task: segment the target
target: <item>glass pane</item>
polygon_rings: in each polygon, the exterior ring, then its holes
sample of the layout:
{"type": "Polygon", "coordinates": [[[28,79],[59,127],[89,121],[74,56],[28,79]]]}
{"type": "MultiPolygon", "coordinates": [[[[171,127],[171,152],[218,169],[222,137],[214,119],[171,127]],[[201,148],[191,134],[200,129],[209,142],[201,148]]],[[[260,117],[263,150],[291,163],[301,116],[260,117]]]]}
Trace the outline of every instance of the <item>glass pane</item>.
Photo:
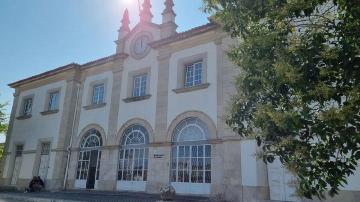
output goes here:
{"type": "Polygon", "coordinates": [[[205,169],[207,170],[211,170],[211,158],[206,158],[205,161],[205,169]]]}
{"type": "Polygon", "coordinates": [[[179,157],[184,157],[184,146],[180,146],[179,149],[179,157]]]}
{"type": "Polygon", "coordinates": [[[203,183],[204,182],[203,177],[203,171],[199,171],[198,174],[198,178],[197,182],[199,183],[203,183]]]}
{"type": "Polygon", "coordinates": [[[211,146],[210,145],[206,145],[205,148],[205,156],[207,157],[211,157],[211,146]]]}
{"type": "Polygon", "coordinates": [[[190,172],[185,171],[184,172],[184,182],[190,182],[189,176],[190,178],[189,173],[190,172]]]}
{"type": "Polygon", "coordinates": [[[183,177],[183,171],[178,171],[178,182],[184,182],[183,177]]]}
{"type": "Polygon", "coordinates": [[[148,160],[146,158],[144,161],[144,169],[148,169],[148,160]]]}
{"type": "Polygon", "coordinates": [[[177,147],[172,147],[172,158],[176,158],[177,156],[177,147]]]}
{"type": "Polygon", "coordinates": [[[211,172],[210,171],[206,171],[205,174],[205,183],[211,183],[211,172]]]}
{"type": "Polygon", "coordinates": [[[197,146],[193,146],[192,149],[192,157],[197,157],[198,156],[197,153],[197,146]]]}
{"type": "Polygon", "coordinates": [[[196,183],[197,181],[197,171],[192,171],[191,176],[191,181],[192,183],[196,183]]]}
{"type": "Polygon", "coordinates": [[[176,169],[176,158],[172,158],[172,162],[171,167],[172,169],[176,169]]]}
{"type": "Polygon", "coordinates": [[[198,161],[198,169],[200,170],[204,170],[204,159],[203,158],[199,158],[198,161]]]}
{"type": "Polygon", "coordinates": [[[144,170],[143,177],[143,181],[147,181],[147,170],[144,170]]]}
{"type": "Polygon", "coordinates": [[[197,166],[197,158],[192,158],[192,163],[191,161],[192,165],[192,170],[197,170],[198,169],[197,166]]]}
{"type": "Polygon", "coordinates": [[[198,146],[198,157],[203,157],[204,155],[204,146],[202,145],[200,146],[198,146]]]}
{"type": "Polygon", "coordinates": [[[185,149],[185,157],[190,157],[190,146],[186,146],[185,149]]]}
{"type": "Polygon", "coordinates": [[[171,180],[172,182],[176,182],[176,170],[172,170],[171,173],[171,177],[172,175],[171,180]]]}
{"type": "Polygon", "coordinates": [[[119,172],[118,170],[118,180],[122,180],[122,173],[123,173],[121,169],[119,172]]]}
{"type": "Polygon", "coordinates": [[[184,159],[183,158],[179,158],[178,161],[178,168],[179,170],[183,170],[184,168],[184,159]]]}

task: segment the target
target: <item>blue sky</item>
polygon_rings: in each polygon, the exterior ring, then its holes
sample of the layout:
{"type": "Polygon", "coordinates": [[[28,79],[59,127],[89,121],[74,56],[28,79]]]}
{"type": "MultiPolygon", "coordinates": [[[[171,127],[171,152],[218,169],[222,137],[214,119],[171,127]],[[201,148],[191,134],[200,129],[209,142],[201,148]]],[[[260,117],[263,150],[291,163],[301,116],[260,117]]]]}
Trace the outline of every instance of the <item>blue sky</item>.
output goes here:
{"type": "MultiPolygon", "coordinates": [[[[106,56],[113,54],[115,51],[115,41],[117,37],[117,31],[120,25],[121,18],[125,7],[129,8],[132,28],[139,22],[137,0],[0,0],[0,93],[0,103],[8,102],[7,113],[10,114],[12,102],[12,95],[14,91],[6,85],[10,83],[72,62],[83,63],[106,56]]],[[[196,26],[207,23],[207,15],[201,12],[202,0],[174,0],[175,5],[174,9],[177,15],[176,20],[178,26],[178,31],[184,31],[196,26]]],[[[154,17],[153,21],[156,23],[161,23],[161,13],[164,8],[163,4],[165,0],[152,0],[152,10],[154,17]]],[[[4,141],[2,136],[0,136],[0,142],[4,141]]]]}

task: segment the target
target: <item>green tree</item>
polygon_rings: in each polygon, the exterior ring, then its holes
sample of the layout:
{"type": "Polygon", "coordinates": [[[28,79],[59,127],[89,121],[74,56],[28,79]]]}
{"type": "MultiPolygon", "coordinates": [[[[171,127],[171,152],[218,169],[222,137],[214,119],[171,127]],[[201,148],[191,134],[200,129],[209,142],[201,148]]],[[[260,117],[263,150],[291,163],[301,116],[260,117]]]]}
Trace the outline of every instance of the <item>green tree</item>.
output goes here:
{"type": "Polygon", "coordinates": [[[0,104],[0,133],[6,133],[7,131],[7,117],[5,112],[5,108],[6,104],[0,104]]]}
{"type": "Polygon", "coordinates": [[[241,73],[236,80],[237,93],[233,100],[227,122],[239,135],[247,137],[254,136],[262,148],[262,156],[265,162],[270,163],[277,157],[291,171],[298,177],[298,195],[309,198],[316,197],[323,198],[328,190],[331,196],[338,193],[340,187],[347,183],[346,178],[353,174],[360,156],[360,14],[360,1],[338,0],[327,1],[323,0],[203,0],[205,11],[211,14],[218,23],[222,24],[225,30],[240,41],[240,45],[233,47],[228,54],[231,60],[241,68],[241,73]]]}
{"type": "MultiPolygon", "coordinates": [[[[7,121],[6,112],[5,114],[5,109],[4,109],[6,105],[7,104],[0,104],[0,135],[5,135],[7,131],[8,126],[7,121]]],[[[2,158],[3,154],[4,145],[2,143],[0,146],[0,159],[2,158]]]]}

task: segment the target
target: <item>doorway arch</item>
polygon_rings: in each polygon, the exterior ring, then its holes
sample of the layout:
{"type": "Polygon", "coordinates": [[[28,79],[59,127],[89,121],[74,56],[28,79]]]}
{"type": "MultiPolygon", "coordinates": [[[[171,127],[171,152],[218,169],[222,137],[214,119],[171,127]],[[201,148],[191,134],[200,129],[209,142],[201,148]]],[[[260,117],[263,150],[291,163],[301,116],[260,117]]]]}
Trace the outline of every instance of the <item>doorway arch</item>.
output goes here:
{"type": "Polygon", "coordinates": [[[76,176],[75,187],[77,188],[90,189],[95,189],[97,186],[97,182],[99,179],[100,164],[101,152],[100,148],[103,146],[103,141],[100,132],[94,128],[87,131],[81,141],[80,146],[76,176]]]}

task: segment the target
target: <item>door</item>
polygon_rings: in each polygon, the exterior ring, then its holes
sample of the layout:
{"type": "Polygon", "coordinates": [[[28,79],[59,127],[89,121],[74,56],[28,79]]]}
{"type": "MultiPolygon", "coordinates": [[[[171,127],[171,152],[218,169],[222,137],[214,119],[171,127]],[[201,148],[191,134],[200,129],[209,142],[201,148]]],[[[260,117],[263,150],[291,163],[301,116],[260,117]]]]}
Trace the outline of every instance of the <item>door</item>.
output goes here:
{"type": "Polygon", "coordinates": [[[187,145],[183,146],[179,146],[173,147],[172,156],[172,168],[171,172],[172,178],[172,184],[176,190],[177,193],[184,194],[202,194],[206,195],[210,194],[211,174],[211,145],[187,145]]]}
{"type": "Polygon", "coordinates": [[[296,187],[295,189],[296,178],[285,168],[283,166],[277,158],[274,162],[268,165],[268,173],[270,192],[270,199],[272,200],[285,201],[300,201],[300,200],[296,195],[296,187]]]}
{"type": "Polygon", "coordinates": [[[23,145],[17,145],[16,148],[15,155],[15,159],[14,168],[11,181],[11,185],[16,185],[20,172],[22,161],[22,155],[23,149],[23,145]]]}
{"type": "Polygon", "coordinates": [[[90,152],[90,161],[88,171],[88,176],[86,186],[87,189],[93,189],[95,188],[96,176],[97,172],[98,158],[99,152],[98,150],[94,150],[90,152]]]}
{"type": "Polygon", "coordinates": [[[43,181],[45,181],[47,177],[49,165],[50,143],[43,143],[41,147],[41,153],[39,169],[38,174],[43,181]]]}
{"type": "Polygon", "coordinates": [[[119,167],[118,176],[117,189],[123,191],[140,191],[144,192],[146,188],[148,159],[147,160],[148,152],[148,148],[131,148],[127,149],[122,149],[120,152],[119,167]]]}

